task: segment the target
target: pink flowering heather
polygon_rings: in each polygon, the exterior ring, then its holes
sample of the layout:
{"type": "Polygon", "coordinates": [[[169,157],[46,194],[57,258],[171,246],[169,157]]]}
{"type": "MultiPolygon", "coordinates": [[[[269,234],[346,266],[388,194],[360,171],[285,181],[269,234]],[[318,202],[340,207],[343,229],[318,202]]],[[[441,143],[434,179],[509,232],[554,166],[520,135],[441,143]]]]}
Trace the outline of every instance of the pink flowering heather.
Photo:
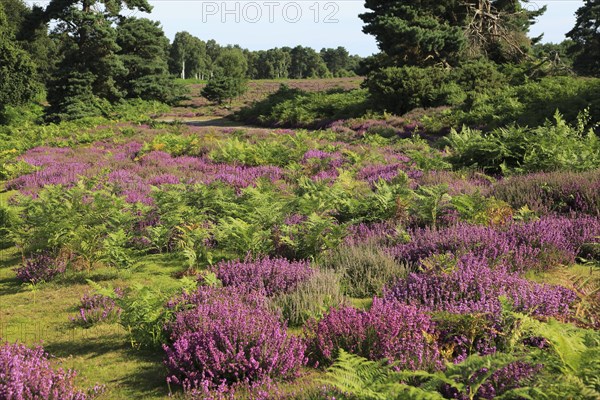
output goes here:
{"type": "Polygon", "coordinates": [[[264,258],[256,261],[232,261],[220,263],[216,268],[217,276],[222,282],[224,286],[234,286],[259,291],[267,296],[271,296],[292,291],[300,283],[307,280],[313,275],[314,271],[310,266],[309,262],[305,261],[289,261],[283,258],[264,258]]]}
{"type": "Polygon", "coordinates": [[[167,326],[170,336],[171,343],[163,346],[166,353],[165,364],[169,371],[167,382],[183,386],[186,391],[200,390],[206,392],[220,390],[238,383],[249,384],[271,378],[286,378],[295,376],[299,369],[306,361],[304,355],[305,346],[300,338],[287,335],[285,324],[281,322],[280,317],[267,309],[266,303],[254,294],[243,293],[237,290],[201,287],[191,295],[186,296],[170,305],[182,311],[176,313],[173,322],[167,326]]]}
{"type": "Polygon", "coordinates": [[[306,327],[309,360],[318,365],[330,365],[335,359],[337,352],[340,348],[352,353],[374,360],[387,359],[391,362],[397,362],[400,369],[436,369],[441,367],[441,357],[436,342],[432,339],[434,332],[434,325],[429,316],[413,306],[374,298],[372,307],[368,312],[349,307],[334,308],[318,322],[313,320],[306,327]]]}
{"type": "Polygon", "coordinates": [[[29,400],[33,399],[46,400],[83,400],[95,398],[103,391],[103,387],[95,387],[87,393],[78,389],[74,386],[75,372],[71,370],[53,369],[50,363],[48,354],[40,347],[32,349],[20,344],[13,344],[5,343],[0,345],[0,399],[7,400],[29,400]]]}
{"type": "Polygon", "coordinates": [[[594,170],[580,173],[568,172],[559,172],[537,173],[507,178],[495,184],[491,191],[494,196],[507,202],[515,208],[519,208],[526,205],[536,212],[545,213],[554,212],[567,214],[574,213],[582,213],[600,216],[600,170],[594,170]]]}
{"type": "MultiPolygon", "coordinates": [[[[71,317],[72,321],[85,326],[90,326],[99,322],[104,322],[113,323],[118,321],[123,310],[118,306],[113,298],[98,294],[86,294],[81,298],[79,314],[75,317],[71,317]]],[[[123,296],[123,291],[120,289],[115,289],[115,294],[118,298],[123,296]]]]}
{"type": "Polygon", "coordinates": [[[538,221],[526,223],[515,223],[505,227],[495,227],[461,224],[439,229],[417,229],[411,232],[412,240],[406,244],[402,244],[390,249],[390,253],[399,259],[414,263],[435,254],[443,254],[449,252],[456,254],[472,253],[493,263],[502,261],[516,271],[539,270],[547,270],[559,264],[572,264],[581,247],[584,243],[596,241],[600,233],[600,219],[592,217],[569,218],[565,217],[544,217],[538,221]]]}
{"type": "MultiPolygon", "coordinates": [[[[492,373],[482,385],[478,387],[474,398],[468,393],[460,392],[454,387],[444,383],[441,388],[441,392],[444,397],[452,399],[468,400],[472,398],[486,400],[495,398],[510,390],[525,386],[532,377],[542,369],[543,365],[539,364],[535,365],[519,361],[516,361],[492,373]]],[[[482,375],[489,373],[488,368],[481,368],[472,375],[469,382],[462,382],[472,384],[482,375]]]]}
{"type": "Polygon", "coordinates": [[[344,240],[346,244],[353,245],[371,242],[383,245],[393,245],[399,243],[399,233],[398,228],[395,224],[385,221],[387,222],[363,223],[352,225],[348,227],[348,234],[344,240]]]}
{"type": "Polygon", "coordinates": [[[38,283],[44,281],[49,281],[57,275],[64,273],[66,269],[66,265],[65,261],[52,256],[49,252],[41,252],[28,257],[23,265],[15,270],[18,279],[23,282],[32,283],[38,283]]]}
{"type": "Polygon", "coordinates": [[[569,313],[570,307],[576,299],[575,293],[563,287],[536,283],[520,277],[499,266],[494,269],[489,268],[485,260],[471,255],[467,255],[460,258],[451,272],[429,271],[421,273],[412,273],[384,290],[384,299],[416,306],[429,311],[444,311],[457,314],[478,313],[488,314],[497,321],[500,317],[501,309],[500,296],[505,296],[510,300],[516,310],[538,316],[566,317],[569,313]]]}

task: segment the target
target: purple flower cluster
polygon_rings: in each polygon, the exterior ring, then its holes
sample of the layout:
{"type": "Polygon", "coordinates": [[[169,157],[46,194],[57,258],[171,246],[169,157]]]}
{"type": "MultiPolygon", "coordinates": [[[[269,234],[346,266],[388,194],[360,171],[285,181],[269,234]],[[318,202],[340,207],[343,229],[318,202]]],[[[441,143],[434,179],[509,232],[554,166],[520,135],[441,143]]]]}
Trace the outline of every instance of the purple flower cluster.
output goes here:
{"type": "Polygon", "coordinates": [[[307,362],[304,355],[305,347],[301,339],[288,335],[285,324],[281,322],[279,315],[268,310],[265,303],[255,295],[228,288],[213,288],[201,287],[194,294],[186,296],[170,305],[181,311],[176,312],[173,322],[167,326],[170,336],[171,343],[163,346],[166,353],[165,364],[169,371],[168,382],[183,386],[186,391],[198,390],[208,393],[212,391],[227,391],[230,386],[237,383],[249,384],[273,377],[284,378],[295,376],[299,368],[307,362]]]}
{"type": "MultiPolygon", "coordinates": [[[[79,314],[71,319],[75,322],[85,326],[89,326],[99,322],[104,322],[113,323],[118,321],[122,312],[122,308],[118,307],[114,299],[110,297],[98,294],[86,294],[81,298],[79,314]]],[[[119,289],[115,289],[115,295],[118,297],[123,297],[123,292],[119,289]]]]}
{"type": "Polygon", "coordinates": [[[66,269],[66,263],[64,259],[53,257],[48,251],[34,254],[25,260],[24,265],[23,265],[15,270],[17,277],[20,281],[35,284],[44,281],[49,281],[57,275],[64,273],[66,269]]]}
{"type": "Polygon", "coordinates": [[[458,314],[479,313],[488,315],[495,320],[499,320],[501,316],[500,296],[505,296],[510,300],[516,310],[539,316],[548,316],[563,317],[567,315],[570,307],[576,299],[576,293],[563,287],[536,283],[509,272],[502,265],[490,270],[485,260],[467,254],[459,259],[454,270],[450,272],[430,271],[410,274],[384,290],[384,299],[420,307],[418,308],[431,311],[444,311],[458,314]]]}
{"type": "Polygon", "coordinates": [[[510,224],[506,227],[492,227],[466,224],[464,223],[439,229],[424,228],[411,231],[411,242],[388,249],[396,258],[410,262],[417,262],[432,255],[450,252],[458,255],[471,253],[492,263],[501,262],[511,266],[514,271],[546,270],[560,264],[572,264],[582,244],[595,241],[600,234],[600,218],[584,217],[570,218],[549,216],[534,222],[510,224]]]}
{"type": "Polygon", "coordinates": [[[296,288],[298,284],[309,279],[313,275],[314,271],[308,261],[290,261],[284,258],[267,258],[269,257],[253,261],[233,261],[223,262],[217,265],[216,270],[217,276],[225,286],[233,286],[256,291],[263,293],[267,296],[271,296],[284,293],[288,293],[296,288]]]}
{"type": "Polygon", "coordinates": [[[40,189],[48,185],[58,185],[71,186],[81,178],[103,176],[104,171],[109,171],[102,183],[113,187],[117,193],[126,197],[129,202],[153,203],[150,194],[152,186],[181,183],[200,183],[209,184],[216,181],[220,181],[239,189],[254,185],[261,178],[277,181],[284,177],[284,170],[275,166],[244,166],[215,163],[206,157],[174,156],[162,151],[152,151],[140,157],[139,152],[142,146],[137,141],[117,145],[112,143],[98,142],[94,147],[73,149],[39,147],[30,150],[22,156],[23,160],[41,169],[19,177],[7,183],[7,188],[19,190],[26,195],[35,196],[40,189]]]}
{"type": "Polygon", "coordinates": [[[434,336],[434,325],[429,316],[414,306],[374,298],[372,306],[368,312],[349,307],[334,308],[318,322],[311,320],[306,328],[309,360],[318,365],[329,365],[335,360],[337,350],[341,348],[347,351],[373,360],[386,359],[397,362],[400,369],[436,369],[441,367],[442,360],[434,336]]]}
{"type": "Polygon", "coordinates": [[[563,172],[537,173],[508,178],[495,184],[491,191],[492,195],[509,203],[516,209],[526,205],[536,212],[543,213],[555,212],[569,214],[574,212],[600,216],[600,169],[581,173],[563,172]]]}
{"type": "MultiPolygon", "coordinates": [[[[442,395],[446,398],[465,400],[472,399],[493,399],[510,390],[522,387],[531,378],[542,369],[543,365],[539,364],[534,365],[520,361],[516,361],[505,366],[493,372],[478,389],[472,398],[468,392],[462,393],[448,384],[443,384],[441,390],[442,395]]],[[[486,367],[481,369],[472,374],[468,382],[464,382],[472,385],[483,375],[490,372],[486,367]]],[[[467,390],[471,387],[467,386],[467,390]]]]}
{"type": "Polygon", "coordinates": [[[390,182],[399,175],[400,171],[403,171],[403,164],[393,163],[395,164],[379,165],[369,165],[361,169],[357,174],[357,178],[365,181],[372,185],[381,179],[387,182],[390,182]]]}
{"type": "Polygon", "coordinates": [[[399,237],[397,226],[392,223],[385,221],[387,222],[379,222],[366,224],[366,223],[355,224],[348,227],[347,233],[348,233],[344,240],[346,244],[353,245],[371,242],[383,245],[392,245],[398,243],[398,235],[399,237]]]}
{"type": "Polygon", "coordinates": [[[103,391],[103,387],[95,387],[87,393],[78,389],[74,386],[75,372],[71,370],[53,369],[50,363],[48,354],[40,347],[32,349],[20,344],[13,344],[5,343],[0,345],[0,399],[9,400],[28,400],[32,399],[47,400],[84,400],[94,398],[103,391]]]}
{"type": "Polygon", "coordinates": [[[427,171],[419,180],[419,184],[423,186],[428,186],[447,185],[448,189],[448,193],[452,196],[466,194],[472,195],[478,192],[485,195],[490,191],[491,183],[488,179],[473,173],[465,176],[453,171],[427,171]]]}

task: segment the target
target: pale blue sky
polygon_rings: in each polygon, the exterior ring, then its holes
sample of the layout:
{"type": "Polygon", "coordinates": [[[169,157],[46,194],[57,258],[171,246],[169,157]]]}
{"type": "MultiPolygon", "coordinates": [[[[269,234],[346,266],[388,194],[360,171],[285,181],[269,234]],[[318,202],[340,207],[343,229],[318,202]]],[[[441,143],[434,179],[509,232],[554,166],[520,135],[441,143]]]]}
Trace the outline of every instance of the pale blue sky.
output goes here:
{"type": "MultiPolygon", "coordinates": [[[[172,39],[176,32],[185,30],[204,40],[214,39],[221,44],[238,44],[253,51],[275,47],[303,45],[315,48],[345,46],[351,53],[366,56],[378,51],[373,37],[363,34],[361,30],[363,24],[357,15],[365,11],[362,0],[323,1],[309,0],[257,0],[253,1],[215,0],[149,0],[155,8],[150,15],[131,11],[132,15],[147,17],[161,22],[167,36],[172,39]]],[[[536,36],[544,32],[544,42],[561,42],[564,38],[564,34],[572,28],[575,20],[574,13],[584,2],[576,0],[548,1],[534,1],[529,2],[528,7],[548,6],[548,10],[532,29],[531,34],[536,36]]],[[[28,0],[29,3],[47,4],[44,0],[28,0]]]]}

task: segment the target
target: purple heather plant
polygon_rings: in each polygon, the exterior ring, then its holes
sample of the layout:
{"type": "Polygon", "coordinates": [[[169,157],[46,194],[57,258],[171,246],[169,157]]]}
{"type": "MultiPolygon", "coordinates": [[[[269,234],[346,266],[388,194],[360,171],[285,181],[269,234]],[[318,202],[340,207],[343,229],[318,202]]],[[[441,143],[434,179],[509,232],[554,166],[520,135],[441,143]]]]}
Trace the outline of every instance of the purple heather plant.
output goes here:
{"type": "MultiPolygon", "coordinates": [[[[80,306],[79,315],[70,318],[74,322],[84,326],[90,326],[96,323],[103,322],[113,323],[118,321],[123,310],[118,306],[113,298],[99,294],[85,294],[80,301],[80,306]]],[[[122,289],[116,288],[114,294],[118,297],[122,297],[123,293],[122,289]]]]}
{"type": "Polygon", "coordinates": [[[270,378],[289,378],[296,375],[300,367],[307,362],[304,355],[305,347],[301,339],[288,335],[285,324],[281,322],[280,316],[268,310],[263,297],[255,293],[246,293],[237,289],[201,287],[195,292],[181,297],[169,305],[181,311],[176,312],[173,321],[166,328],[170,335],[170,343],[163,346],[166,353],[165,364],[170,372],[166,381],[183,387],[185,391],[219,392],[239,383],[250,384],[270,378]]]}
{"type": "Polygon", "coordinates": [[[31,283],[35,284],[44,281],[49,281],[57,275],[64,273],[66,269],[66,263],[63,259],[54,257],[48,252],[41,252],[32,255],[26,259],[23,265],[15,270],[18,279],[22,282],[31,283]]]}
{"type": "Polygon", "coordinates": [[[311,267],[308,261],[292,261],[282,258],[267,258],[269,257],[253,261],[249,260],[243,261],[234,261],[222,262],[216,266],[216,272],[217,276],[225,286],[233,286],[260,292],[270,297],[279,294],[288,293],[295,289],[299,283],[306,281],[313,275],[314,271],[311,267]]]}
{"type": "Polygon", "coordinates": [[[53,369],[49,360],[49,356],[40,346],[32,349],[20,344],[2,343],[0,347],[0,399],[7,400],[28,400],[32,399],[47,400],[83,400],[95,398],[103,392],[103,387],[97,386],[86,392],[75,388],[74,381],[76,374],[73,370],[53,369]]]}
{"type": "Polygon", "coordinates": [[[489,261],[491,265],[495,263],[502,263],[519,272],[531,270],[547,270],[561,264],[573,264],[581,246],[585,243],[594,242],[600,234],[600,218],[590,217],[577,217],[573,218],[548,216],[534,222],[510,224],[506,227],[493,227],[467,224],[463,223],[439,229],[423,228],[409,232],[412,239],[409,243],[399,245],[389,249],[390,253],[398,259],[410,262],[417,262],[432,255],[450,252],[457,255],[470,253],[489,261]]]}
{"type": "MultiPolygon", "coordinates": [[[[510,390],[522,387],[537,373],[544,367],[540,364],[530,364],[525,362],[517,361],[509,364],[493,372],[477,390],[473,396],[468,393],[460,392],[454,387],[447,384],[443,384],[440,391],[442,395],[446,398],[463,400],[476,399],[486,400],[495,398],[510,390]]],[[[474,383],[478,377],[489,372],[488,368],[481,368],[472,375],[469,384],[474,383]]]]}
{"type": "Polygon", "coordinates": [[[375,298],[369,311],[364,311],[351,307],[345,306],[332,310],[319,321],[312,320],[305,326],[305,333],[308,346],[307,354],[314,365],[330,365],[335,359],[337,350],[341,348],[351,353],[373,360],[385,359],[396,363],[398,369],[437,369],[442,367],[442,359],[434,337],[434,324],[428,315],[411,305],[375,298]]]}
{"type": "Polygon", "coordinates": [[[384,289],[384,299],[416,306],[428,311],[444,311],[457,314],[465,314],[472,313],[489,315],[493,320],[500,321],[502,309],[500,299],[501,295],[509,299],[515,310],[538,316],[566,317],[569,313],[571,306],[578,296],[572,291],[563,287],[536,283],[509,272],[502,265],[491,269],[485,260],[473,255],[465,255],[458,259],[455,267],[451,272],[430,270],[420,273],[410,273],[407,277],[384,289]]]}

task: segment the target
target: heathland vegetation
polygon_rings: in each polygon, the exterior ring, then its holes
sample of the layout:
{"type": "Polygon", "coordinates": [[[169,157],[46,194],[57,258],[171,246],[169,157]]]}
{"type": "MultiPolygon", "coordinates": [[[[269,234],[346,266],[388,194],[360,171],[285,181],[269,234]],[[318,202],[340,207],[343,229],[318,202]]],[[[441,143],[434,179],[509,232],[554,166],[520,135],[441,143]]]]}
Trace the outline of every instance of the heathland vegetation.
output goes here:
{"type": "Polygon", "coordinates": [[[151,11],[147,0],[56,0],[29,9],[21,0],[2,0],[0,12],[0,399],[227,399],[598,399],[600,392],[600,68],[597,0],[586,0],[565,43],[544,45],[527,31],[542,11],[530,12],[517,1],[366,1],[364,32],[375,37],[382,52],[361,60],[341,47],[316,51],[302,46],[255,51],[205,41],[180,31],[171,44],[156,21],[122,16],[122,8],[151,11]]]}

